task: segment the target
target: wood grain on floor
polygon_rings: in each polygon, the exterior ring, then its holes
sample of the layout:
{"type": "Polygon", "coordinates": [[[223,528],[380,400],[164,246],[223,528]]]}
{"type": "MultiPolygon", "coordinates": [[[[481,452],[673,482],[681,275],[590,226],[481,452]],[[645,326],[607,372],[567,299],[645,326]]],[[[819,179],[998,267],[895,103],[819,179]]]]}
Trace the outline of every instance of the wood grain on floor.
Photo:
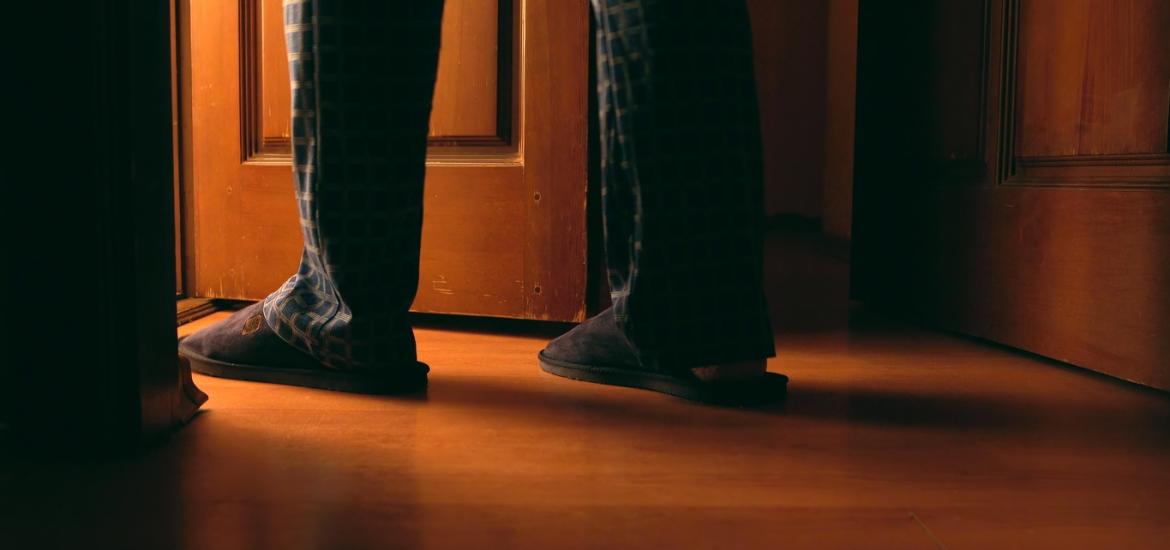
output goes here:
{"type": "Polygon", "coordinates": [[[653,393],[567,381],[540,372],[534,359],[546,336],[509,331],[458,330],[458,323],[417,330],[420,356],[433,367],[426,397],[373,397],[197,377],[197,383],[212,396],[203,413],[167,445],[140,458],[98,466],[31,466],[7,481],[15,503],[3,517],[46,546],[246,549],[349,548],[1158,548],[1170,539],[1170,400],[1163,396],[1005,350],[884,320],[844,301],[845,265],[796,245],[781,247],[768,272],[776,317],[778,355],[768,367],[791,376],[790,397],[782,406],[751,410],[712,408],[653,393]]]}

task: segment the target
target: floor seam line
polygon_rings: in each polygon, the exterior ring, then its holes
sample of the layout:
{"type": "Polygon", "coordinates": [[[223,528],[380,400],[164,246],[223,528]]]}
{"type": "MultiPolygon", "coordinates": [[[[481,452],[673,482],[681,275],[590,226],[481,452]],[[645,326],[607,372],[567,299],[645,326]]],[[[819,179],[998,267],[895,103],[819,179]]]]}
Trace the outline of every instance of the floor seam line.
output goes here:
{"type": "Polygon", "coordinates": [[[913,510],[908,510],[910,516],[937,547],[943,550],[947,549],[946,545],[932,532],[913,510]]]}

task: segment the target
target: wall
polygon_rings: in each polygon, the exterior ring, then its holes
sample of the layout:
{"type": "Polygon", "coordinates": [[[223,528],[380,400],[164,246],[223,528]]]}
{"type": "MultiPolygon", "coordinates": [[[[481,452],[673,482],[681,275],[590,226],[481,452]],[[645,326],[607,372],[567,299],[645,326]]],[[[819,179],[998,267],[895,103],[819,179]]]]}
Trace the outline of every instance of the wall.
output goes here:
{"type": "Polygon", "coordinates": [[[852,159],[857,0],[748,0],[752,20],[764,155],[765,205],[768,215],[792,215],[822,220],[826,232],[845,239],[850,235],[852,188],[852,159]]]}
{"type": "Polygon", "coordinates": [[[824,232],[839,238],[850,239],[852,231],[853,167],[855,113],[858,0],[828,0],[825,140],[822,216],[824,232]]]}
{"type": "Polygon", "coordinates": [[[748,0],[752,21],[764,157],[765,204],[768,215],[791,214],[813,218],[820,217],[824,150],[825,69],[827,8],[825,2],[797,0],[748,0]]]}

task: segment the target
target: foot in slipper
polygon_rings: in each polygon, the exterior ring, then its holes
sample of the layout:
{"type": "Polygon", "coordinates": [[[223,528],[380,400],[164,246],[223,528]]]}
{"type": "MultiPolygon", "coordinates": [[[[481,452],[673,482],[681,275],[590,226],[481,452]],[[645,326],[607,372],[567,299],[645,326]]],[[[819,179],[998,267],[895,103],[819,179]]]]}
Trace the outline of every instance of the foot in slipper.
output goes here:
{"type": "Polygon", "coordinates": [[[586,321],[548,344],[539,354],[541,368],[546,372],[571,379],[652,390],[706,403],[725,405],[748,405],[763,404],[780,399],[785,395],[787,376],[766,372],[766,359],[693,368],[672,368],[668,365],[656,366],[643,365],[636,350],[618,326],[612,307],[586,321]]]}
{"type": "Polygon", "coordinates": [[[406,368],[378,370],[346,371],[326,367],[309,355],[293,347],[277,336],[264,319],[261,303],[256,303],[234,314],[222,322],[185,338],[180,341],[179,354],[188,360],[194,372],[218,377],[301,386],[348,392],[381,394],[404,393],[422,390],[426,385],[428,367],[422,363],[416,363],[406,368]]]}

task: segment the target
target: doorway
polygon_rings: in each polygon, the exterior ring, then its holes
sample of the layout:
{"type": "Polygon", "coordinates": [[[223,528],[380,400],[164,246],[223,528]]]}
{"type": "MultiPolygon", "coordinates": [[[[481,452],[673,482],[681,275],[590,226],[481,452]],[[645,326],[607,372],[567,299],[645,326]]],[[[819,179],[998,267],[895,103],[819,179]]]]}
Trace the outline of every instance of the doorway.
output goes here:
{"type": "MultiPolygon", "coordinates": [[[[578,322],[586,315],[587,252],[586,207],[588,108],[588,4],[581,2],[447,0],[443,25],[441,53],[428,151],[425,212],[418,293],[412,309],[419,312],[578,322]]],[[[301,246],[290,176],[289,92],[281,0],[199,1],[178,0],[176,9],[180,162],[183,293],[191,299],[261,300],[295,271],[301,246]]]]}

